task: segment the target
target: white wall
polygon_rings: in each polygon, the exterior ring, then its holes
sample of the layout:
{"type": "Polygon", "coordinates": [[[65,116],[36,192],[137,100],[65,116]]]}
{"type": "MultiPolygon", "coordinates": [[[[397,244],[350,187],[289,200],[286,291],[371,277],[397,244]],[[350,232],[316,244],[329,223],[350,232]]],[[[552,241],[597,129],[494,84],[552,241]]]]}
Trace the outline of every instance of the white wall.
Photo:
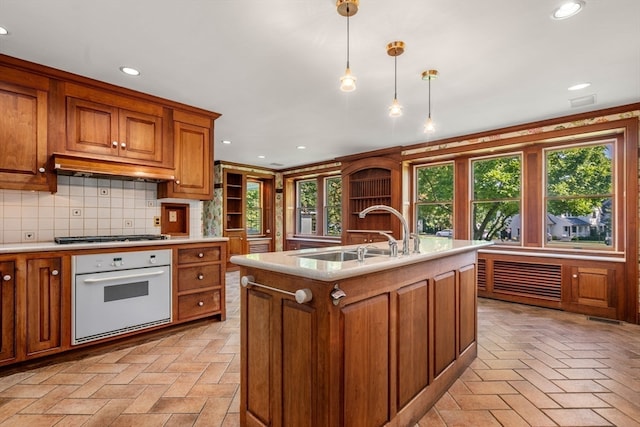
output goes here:
{"type": "Polygon", "coordinates": [[[58,176],[58,193],[6,190],[0,189],[0,244],[40,242],[51,242],[54,237],[129,234],[160,234],[162,228],[154,226],[153,218],[160,215],[161,202],[189,203],[190,236],[195,237],[202,237],[202,202],[177,199],[157,199],[157,183],[63,176],[58,176]],[[26,234],[33,234],[33,239],[27,238],[26,234]]]}

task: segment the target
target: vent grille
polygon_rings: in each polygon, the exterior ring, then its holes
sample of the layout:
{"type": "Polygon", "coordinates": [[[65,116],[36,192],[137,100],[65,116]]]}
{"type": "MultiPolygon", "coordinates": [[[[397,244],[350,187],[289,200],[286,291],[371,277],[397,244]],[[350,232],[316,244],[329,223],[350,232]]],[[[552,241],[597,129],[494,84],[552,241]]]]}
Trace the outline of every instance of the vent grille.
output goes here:
{"type": "Polygon", "coordinates": [[[561,265],[538,264],[501,261],[496,260],[493,264],[493,290],[497,293],[501,293],[547,299],[549,300],[560,301],[561,297],[561,265]]]}
{"type": "Polygon", "coordinates": [[[484,259],[478,259],[477,268],[477,284],[478,290],[486,291],[486,260],[484,259]]]}
{"type": "Polygon", "coordinates": [[[80,344],[104,338],[111,337],[135,331],[148,328],[159,325],[166,324],[171,322],[171,318],[166,318],[141,324],[123,328],[107,332],[96,334],[89,336],[77,338],[73,339],[73,344],[80,344]]]}

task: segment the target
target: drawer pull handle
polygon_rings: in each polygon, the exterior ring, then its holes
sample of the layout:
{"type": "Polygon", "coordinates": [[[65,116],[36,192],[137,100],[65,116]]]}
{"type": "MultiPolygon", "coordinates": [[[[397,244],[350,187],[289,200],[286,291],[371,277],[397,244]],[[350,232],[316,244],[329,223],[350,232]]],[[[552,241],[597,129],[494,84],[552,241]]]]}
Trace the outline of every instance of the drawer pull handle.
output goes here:
{"type": "Polygon", "coordinates": [[[203,258],[204,256],[204,254],[203,253],[199,253],[198,256],[199,258],[203,258]]]}
{"type": "Polygon", "coordinates": [[[198,304],[198,306],[202,307],[203,305],[204,307],[204,302],[203,301],[199,301],[198,304]]]}
{"type": "Polygon", "coordinates": [[[12,278],[12,276],[7,274],[8,275],[4,275],[3,278],[4,281],[10,281],[12,278]]]}
{"type": "Polygon", "coordinates": [[[198,274],[197,278],[199,279],[197,280],[202,280],[204,279],[204,275],[202,274],[198,274]]]}
{"type": "Polygon", "coordinates": [[[58,270],[52,270],[51,275],[56,276],[60,273],[59,272],[58,270]]]}

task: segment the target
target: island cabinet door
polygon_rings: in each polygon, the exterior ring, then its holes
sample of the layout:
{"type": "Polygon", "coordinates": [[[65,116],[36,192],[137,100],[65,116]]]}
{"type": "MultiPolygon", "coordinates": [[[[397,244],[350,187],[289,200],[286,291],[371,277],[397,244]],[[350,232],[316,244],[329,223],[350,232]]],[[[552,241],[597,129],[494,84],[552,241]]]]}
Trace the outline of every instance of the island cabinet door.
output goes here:
{"type": "MultiPolygon", "coordinates": [[[[317,379],[316,373],[318,348],[315,330],[317,323],[316,310],[310,305],[296,303],[292,298],[277,292],[263,291],[256,289],[242,289],[242,319],[241,356],[242,360],[241,383],[241,426],[282,426],[310,427],[323,425],[321,421],[327,414],[318,410],[317,379]]],[[[260,278],[261,284],[270,282],[260,278]]]]}
{"type": "Polygon", "coordinates": [[[456,359],[456,271],[451,271],[437,276],[433,279],[434,287],[434,303],[433,318],[434,332],[433,336],[434,344],[434,373],[433,377],[436,378],[456,359]]]}
{"type": "Polygon", "coordinates": [[[341,343],[344,350],[342,368],[344,397],[342,403],[342,417],[344,426],[361,427],[381,426],[388,422],[390,417],[389,396],[389,363],[390,359],[389,348],[389,309],[390,299],[388,294],[383,294],[347,305],[341,311],[342,336],[341,343]]]}

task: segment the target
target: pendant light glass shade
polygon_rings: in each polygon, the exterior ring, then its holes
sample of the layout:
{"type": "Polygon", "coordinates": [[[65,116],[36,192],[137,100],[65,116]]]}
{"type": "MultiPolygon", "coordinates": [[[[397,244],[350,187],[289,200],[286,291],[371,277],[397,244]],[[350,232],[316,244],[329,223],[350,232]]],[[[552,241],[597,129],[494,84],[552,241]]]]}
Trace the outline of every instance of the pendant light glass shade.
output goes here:
{"type": "Polygon", "coordinates": [[[340,85],[340,90],[344,92],[350,92],[355,90],[356,88],[356,77],[351,75],[351,71],[349,67],[347,67],[345,73],[340,79],[341,84],[340,85]]]}
{"type": "Polygon", "coordinates": [[[400,41],[395,41],[387,44],[387,54],[394,57],[394,97],[391,105],[389,108],[389,117],[397,117],[401,116],[403,112],[402,107],[399,103],[397,99],[397,57],[403,53],[405,48],[404,42],[400,41]]]}
{"type": "Polygon", "coordinates": [[[347,20],[347,61],[345,74],[340,79],[340,90],[344,92],[353,92],[356,88],[356,77],[351,74],[349,63],[349,44],[350,40],[349,21],[349,17],[356,14],[358,10],[359,0],[337,0],[336,5],[338,13],[342,16],[346,16],[347,20]]]}
{"type": "Polygon", "coordinates": [[[389,109],[389,116],[392,117],[397,117],[401,116],[403,111],[402,112],[403,107],[401,106],[396,98],[395,97],[389,109]]]}
{"type": "Polygon", "coordinates": [[[422,73],[422,79],[428,81],[428,91],[429,89],[428,96],[428,117],[425,122],[424,127],[424,133],[431,133],[435,131],[435,126],[433,120],[431,116],[431,81],[438,77],[438,70],[427,70],[422,73]]]}

